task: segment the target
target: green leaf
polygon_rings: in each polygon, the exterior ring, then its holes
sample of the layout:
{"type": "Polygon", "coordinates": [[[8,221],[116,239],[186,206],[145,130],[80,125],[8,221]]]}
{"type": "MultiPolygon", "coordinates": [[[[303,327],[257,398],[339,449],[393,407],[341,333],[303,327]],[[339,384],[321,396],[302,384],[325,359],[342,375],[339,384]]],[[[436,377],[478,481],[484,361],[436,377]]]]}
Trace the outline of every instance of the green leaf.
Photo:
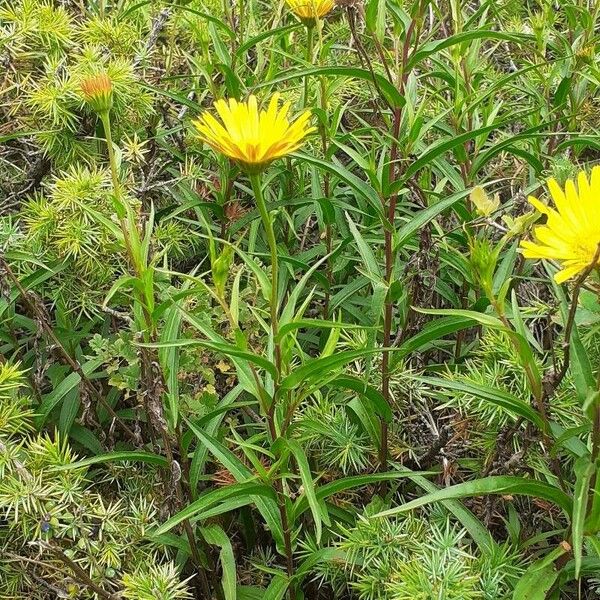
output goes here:
{"type": "MultiPolygon", "coordinates": [[[[570,342],[570,371],[573,376],[578,398],[582,406],[586,400],[590,389],[596,389],[596,381],[588,354],[581,340],[576,321],[573,325],[570,342]]],[[[562,286],[555,283],[553,275],[556,271],[546,264],[546,270],[550,276],[550,280],[555,296],[560,300],[560,309],[563,328],[567,323],[570,306],[562,286]]]]}
{"type": "Polygon", "coordinates": [[[139,462],[156,465],[164,468],[168,467],[168,462],[166,458],[155,453],[139,451],[114,451],[67,464],[54,466],[51,470],[56,471],[63,471],[82,468],[98,464],[109,462],[122,462],[124,461],[139,462]]]}
{"type": "Polygon", "coordinates": [[[231,357],[240,358],[250,363],[253,363],[269,372],[274,377],[278,376],[276,367],[273,363],[261,356],[241,349],[235,345],[223,342],[217,342],[184,338],[165,342],[161,342],[149,344],[139,344],[140,346],[160,349],[187,346],[201,346],[224,354],[231,357]]]}
{"type": "Polygon", "coordinates": [[[262,600],[282,600],[288,588],[289,584],[289,579],[285,576],[281,574],[278,574],[273,577],[267,589],[262,597],[262,600]]]}
{"type": "MultiPolygon", "coordinates": [[[[154,531],[154,535],[161,535],[166,533],[184,521],[192,519],[200,519],[205,518],[203,514],[218,505],[221,505],[224,501],[237,498],[243,498],[249,502],[252,502],[252,496],[261,496],[268,498],[275,499],[276,495],[272,488],[264,484],[257,482],[251,478],[249,480],[229,485],[224,488],[212,489],[202,494],[199,498],[171,517],[154,531]]],[[[212,511],[210,515],[215,515],[212,511]]]]}
{"type": "MultiPolygon", "coordinates": [[[[51,411],[71,392],[81,383],[81,376],[76,372],[72,372],[65,378],[48,394],[42,397],[42,401],[37,409],[36,425],[41,428],[51,411]]],[[[86,362],[81,365],[81,370],[86,377],[90,377],[95,372],[102,366],[104,359],[97,357],[86,362]]]]}
{"type": "MultiPolygon", "coordinates": [[[[214,438],[203,431],[186,419],[186,422],[198,438],[224,467],[229,471],[238,482],[243,482],[254,477],[252,471],[238,459],[236,455],[214,438]]],[[[258,495],[252,495],[251,497],[270,529],[280,551],[284,548],[283,537],[283,531],[279,511],[275,502],[271,500],[258,495]]]]}
{"type": "Polygon", "coordinates": [[[521,577],[514,589],[513,600],[546,600],[547,594],[555,584],[559,574],[556,569],[554,561],[566,552],[565,547],[559,546],[543,558],[532,563],[521,577]]]}
{"type": "Polygon", "coordinates": [[[392,509],[381,512],[376,516],[389,516],[408,511],[435,502],[444,500],[495,494],[503,494],[524,495],[544,499],[560,507],[567,515],[571,515],[573,506],[571,498],[559,489],[545,482],[510,476],[492,476],[454,485],[426,495],[392,509]]]}
{"type": "Polygon", "coordinates": [[[500,319],[491,315],[470,310],[456,309],[426,309],[416,308],[414,309],[425,314],[448,315],[459,317],[469,318],[485,326],[508,333],[518,348],[520,362],[529,374],[528,381],[531,387],[531,392],[533,396],[537,398],[541,397],[541,375],[529,343],[525,337],[516,331],[505,326],[500,319]]]}
{"type": "Polygon", "coordinates": [[[96,436],[88,429],[76,423],[71,426],[69,434],[70,438],[74,440],[93,453],[97,455],[102,453],[103,449],[102,445],[96,436]]]}
{"type": "Polygon", "coordinates": [[[222,572],[221,583],[225,600],[236,600],[237,595],[236,586],[236,567],[234,554],[231,542],[226,534],[221,527],[215,524],[200,528],[200,533],[209,544],[220,546],[220,553],[219,555],[222,568],[222,572]]]}
{"type": "MultiPolygon", "coordinates": [[[[320,502],[331,496],[348,490],[373,484],[378,482],[406,478],[411,478],[417,475],[435,474],[424,472],[414,472],[407,470],[403,472],[399,471],[353,476],[342,478],[315,488],[316,499],[320,502]]],[[[308,499],[303,496],[296,500],[293,509],[293,520],[296,521],[302,513],[309,509],[308,499]]]]}
{"type": "Polygon", "coordinates": [[[329,518],[326,509],[322,509],[316,497],[312,475],[308,461],[304,452],[300,445],[294,440],[286,440],[287,445],[295,459],[297,464],[305,494],[315,522],[316,534],[316,540],[319,545],[322,533],[322,522],[330,526],[329,518]]]}
{"type": "MultiPolygon", "coordinates": [[[[221,399],[218,407],[218,411],[213,416],[207,415],[210,419],[203,425],[203,429],[208,435],[215,436],[224,417],[230,405],[235,402],[243,390],[242,385],[237,385],[221,399]]],[[[201,475],[204,471],[204,468],[208,454],[208,449],[205,445],[200,443],[195,449],[190,468],[190,486],[192,490],[196,490],[201,475]]]]}
{"type": "Polygon", "coordinates": [[[376,278],[381,279],[382,275],[380,268],[370,245],[366,242],[348,213],[345,214],[351,232],[354,239],[360,255],[369,275],[376,278]]]}
{"type": "MultiPolygon", "coordinates": [[[[441,504],[462,524],[478,547],[483,554],[490,557],[494,556],[497,545],[486,526],[461,502],[457,500],[450,499],[441,501],[441,504]]],[[[435,492],[439,489],[436,485],[421,475],[417,474],[413,474],[410,479],[423,489],[431,493],[435,492]]]]}
{"type": "Polygon", "coordinates": [[[277,28],[269,29],[258,34],[250,38],[236,49],[235,55],[239,58],[243,57],[247,51],[266,39],[289,33],[302,27],[302,23],[295,23],[277,28]]]}
{"type": "Polygon", "coordinates": [[[463,190],[435,203],[428,207],[413,214],[407,223],[398,229],[395,236],[395,245],[397,249],[402,248],[407,241],[416,233],[422,229],[424,225],[449,208],[451,208],[454,204],[468,195],[470,190],[463,190]]]}
{"type": "Polygon", "coordinates": [[[375,211],[384,227],[388,229],[390,228],[389,222],[383,211],[380,197],[375,190],[361,179],[349,171],[339,164],[330,162],[299,152],[294,152],[293,156],[306,163],[314,165],[318,167],[322,170],[331,173],[351,187],[354,191],[359,193],[364,199],[368,201],[370,207],[375,211]]]}
{"type": "Polygon", "coordinates": [[[365,400],[365,398],[359,396],[352,399],[346,405],[347,409],[355,415],[363,429],[369,436],[377,449],[381,449],[381,424],[379,419],[369,404],[365,400]]]}
{"type": "Polygon", "coordinates": [[[387,422],[391,422],[393,416],[391,409],[382,394],[377,389],[370,385],[363,379],[351,376],[342,375],[329,382],[328,385],[352,390],[358,393],[368,401],[374,413],[378,415],[387,422]]]}
{"type": "Polygon", "coordinates": [[[453,135],[449,137],[433,143],[414,161],[410,165],[406,170],[404,174],[404,180],[408,180],[421,169],[434,161],[439,156],[457,147],[462,147],[467,142],[473,139],[486,134],[514,122],[517,115],[514,115],[511,119],[503,122],[495,122],[494,124],[486,126],[458,135],[453,135]]]}
{"type": "Polygon", "coordinates": [[[419,48],[410,59],[408,63],[407,69],[410,70],[416,66],[416,64],[435,53],[452,46],[477,39],[482,39],[505,40],[520,44],[534,39],[532,35],[528,35],[489,30],[474,30],[470,31],[465,31],[423,44],[419,48]]]}
{"type": "Polygon", "coordinates": [[[276,78],[259,83],[256,88],[267,86],[271,87],[275,85],[295,79],[303,79],[307,77],[321,75],[327,76],[331,75],[359,79],[374,83],[383,94],[390,107],[402,107],[405,103],[405,98],[400,94],[395,86],[383,76],[376,73],[372,73],[368,70],[354,67],[340,66],[328,66],[324,67],[312,67],[291,72],[276,78]]]}
{"type": "Polygon", "coordinates": [[[380,352],[396,350],[390,349],[379,348],[371,350],[353,350],[340,352],[335,355],[310,360],[283,379],[280,387],[283,389],[292,389],[303,383],[316,378],[325,376],[333,370],[347,364],[353,360],[380,352]]]}
{"type": "MultiPolygon", "coordinates": [[[[178,422],[179,402],[179,352],[177,346],[169,346],[159,349],[158,354],[167,389],[167,404],[168,408],[167,415],[171,431],[175,430],[178,422]]],[[[176,305],[170,305],[166,310],[165,321],[160,333],[160,342],[167,343],[178,339],[182,317],[176,305]]],[[[188,286],[187,281],[183,286],[188,286]]]]}
{"type": "Polygon", "coordinates": [[[288,333],[297,329],[307,329],[311,328],[320,329],[340,329],[364,331],[366,328],[362,325],[354,325],[350,323],[343,323],[340,321],[327,321],[320,319],[297,319],[297,320],[287,323],[280,328],[276,338],[277,341],[281,341],[288,333]]]}
{"type": "MultiPolygon", "coordinates": [[[[426,350],[432,342],[436,341],[452,333],[472,327],[477,323],[473,318],[466,316],[459,315],[457,316],[448,316],[437,319],[426,324],[419,333],[405,341],[398,347],[397,352],[393,355],[392,366],[395,360],[399,360],[409,355],[414,352],[426,350]]],[[[419,312],[421,312],[421,309],[414,308],[419,312]]]]}
{"type": "Polygon", "coordinates": [[[596,470],[588,455],[579,458],[575,463],[574,467],[576,478],[573,499],[573,512],[571,521],[573,554],[575,562],[575,579],[579,578],[581,569],[583,549],[584,527],[587,511],[590,485],[596,470]]]}
{"type": "Polygon", "coordinates": [[[526,419],[534,424],[542,430],[544,426],[543,420],[537,411],[528,404],[512,394],[508,392],[482,384],[471,382],[461,381],[457,381],[450,379],[427,377],[415,377],[414,379],[420,382],[445,389],[463,392],[484,400],[508,410],[513,413],[526,419]]]}

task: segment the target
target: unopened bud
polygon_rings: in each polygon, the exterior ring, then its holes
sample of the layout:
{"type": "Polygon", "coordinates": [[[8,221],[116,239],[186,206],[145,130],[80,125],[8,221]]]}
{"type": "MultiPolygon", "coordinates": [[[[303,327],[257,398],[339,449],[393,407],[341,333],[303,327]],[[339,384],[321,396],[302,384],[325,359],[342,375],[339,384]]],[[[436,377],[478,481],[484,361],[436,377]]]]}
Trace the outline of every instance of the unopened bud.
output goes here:
{"type": "Polygon", "coordinates": [[[89,77],[82,81],[80,87],[83,97],[87,104],[97,113],[108,112],[112,108],[113,100],[113,88],[111,78],[105,73],[100,73],[89,77]]]}

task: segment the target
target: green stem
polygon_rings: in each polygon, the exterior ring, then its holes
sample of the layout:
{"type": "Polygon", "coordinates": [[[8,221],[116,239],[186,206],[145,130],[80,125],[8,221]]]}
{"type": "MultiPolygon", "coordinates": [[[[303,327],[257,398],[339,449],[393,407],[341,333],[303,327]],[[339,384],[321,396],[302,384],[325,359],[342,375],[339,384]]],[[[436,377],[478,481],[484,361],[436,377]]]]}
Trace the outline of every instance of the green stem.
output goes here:
{"type": "MultiPolygon", "coordinates": [[[[104,111],[99,115],[103,125],[111,175],[113,190],[113,205],[119,221],[123,235],[127,256],[136,275],[140,277],[142,270],[141,265],[135,252],[131,237],[133,234],[136,238],[135,241],[138,242],[137,229],[134,223],[128,222],[127,216],[131,216],[126,206],[126,202],[123,193],[119,175],[116,157],[113,144],[109,111],[104,111]]],[[[140,247],[137,243],[135,247],[140,247]]]]}
{"type": "Polygon", "coordinates": [[[251,183],[256,202],[267,237],[267,242],[270,250],[272,271],[271,280],[271,288],[270,311],[271,325],[275,351],[276,364],[279,378],[281,374],[281,359],[280,346],[276,339],[278,334],[278,257],[276,240],[274,232],[272,220],[267,208],[262,189],[260,174],[252,174],[250,178],[251,183]]]}
{"type": "MultiPolygon", "coordinates": [[[[314,25],[308,25],[306,29],[307,29],[306,59],[308,66],[312,65],[313,60],[314,48],[314,25]]],[[[308,87],[309,77],[307,74],[304,78],[304,86],[302,103],[304,108],[306,108],[308,101],[308,87]]]]}
{"type": "MultiPolygon", "coordinates": [[[[321,140],[323,155],[326,159],[328,150],[327,112],[328,108],[327,95],[327,82],[326,78],[323,74],[320,78],[320,107],[322,111],[324,121],[319,120],[319,131],[321,140]]],[[[323,313],[325,319],[329,319],[329,309],[331,290],[333,283],[333,265],[331,256],[327,257],[326,272],[326,277],[328,285],[325,295],[323,313]]],[[[331,254],[333,247],[333,230],[332,226],[329,222],[325,227],[326,253],[331,254]]],[[[323,44],[321,27],[318,28],[319,36],[317,51],[318,66],[323,66],[322,54],[323,44]]],[[[330,194],[330,184],[329,173],[325,172],[323,176],[323,187],[324,197],[328,199],[330,194]]]]}
{"type": "MultiPolygon", "coordinates": [[[[141,278],[147,268],[141,254],[135,251],[140,248],[140,236],[134,216],[125,199],[119,176],[117,163],[113,144],[109,111],[103,111],[99,116],[103,125],[107,147],[113,188],[114,204],[120,224],[124,239],[128,261],[136,277],[141,278]],[[133,235],[135,246],[131,243],[133,235]]],[[[190,546],[193,561],[197,569],[198,582],[205,598],[210,597],[210,588],[207,576],[203,568],[200,554],[190,520],[186,519],[183,523],[185,532],[190,546]]],[[[155,342],[155,326],[152,316],[148,310],[148,299],[143,292],[136,292],[136,299],[142,307],[145,329],[145,341],[155,342]]],[[[143,370],[148,379],[147,390],[152,389],[154,375],[148,366],[157,361],[157,357],[147,348],[143,348],[142,357],[147,358],[143,361],[143,370]]],[[[175,460],[168,433],[164,427],[160,431],[167,460],[172,473],[175,460]]],[[[182,506],[186,500],[181,480],[177,480],[175,484],[175,495],[182,506]]],[[[190,489],[187,496],[192,497],[190,489]]],[[[148,422],[152,421],[148,414],[148,422]]]]}
{"type": "MultiPolygon", "coordinates": [[[[276,240],[271,216],[268,211],[262,189],[260,174],[251,174],[250,179],[256,202],[266,234],[271,256],[272,276],[270,306],[271,328],[272,333],[277,371],[277,379],[275,383],[275,391],[271,404],[268,408],[266,416],[270,433],[273,443],[278,437],[276,422],[275,407],[281,372],[281,352],[280,345],[277,340],[278,330],[278,258],[276,240]]],[[[294,574],[294,561],[292,543],[292,533],[286,507],[286,499],[281,478],[276,478],[274,484],[277,497],[277,502],[283,531],[286,561],[287,576],[292,580],[294,574]]],[[[296,592],[295,583],[291,581],[288,590],[289,600],[296,600],[296,592]]]]}
{"type": "Polygon", "coordinates": [[[109,111],[105,111],[99,114],[103,126],[107,148],[110,169],[114,195],[117,200],[122,203],[122,193],[119,175],[118,172],[117,163],[114,151],[109,111]]]}
{"type": "Polygon", "coordinates": [[[239,24],[239,30],[240,34],[239,39],[239,43],[240,47],[244,42],[245,24],[245,9],[244,0],[238,0],[239,24]]]}

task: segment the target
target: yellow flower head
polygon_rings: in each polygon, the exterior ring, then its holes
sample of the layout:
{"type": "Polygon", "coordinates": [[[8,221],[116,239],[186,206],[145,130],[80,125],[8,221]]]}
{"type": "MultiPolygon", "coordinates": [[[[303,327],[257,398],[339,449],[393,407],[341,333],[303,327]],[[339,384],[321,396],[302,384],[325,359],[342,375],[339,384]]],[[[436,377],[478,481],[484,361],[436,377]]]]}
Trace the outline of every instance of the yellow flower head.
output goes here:
{"type": "Polygon", "coordinates": [[[286,0],[286,2],[293,13],[304,23],[309,26],[314,25],[315,21],[327,15],[334,7],[334,0],[286,0]]]}
{"type": "Polygon", "coordinates": [[[274,94],[269,103],[267,110],[259,110],[256,97],[251,95],[247,102],[238,102],[233,99],[216,101],[214,106],[223,123],[218,121],[212,114],[205,112],[194,124],[198,131],[201,139],[219,152],[234,160],[249,173],[257,173],[262,171],[274,160],[290,153],[299,148],[307,135],[316,129],[308,126],[311,111],[305,111],[292,122],[288,121],[289,101],[279,108],[279,94],[274,94]]]}
{"type": "Polygon", "coordinates": [[[82,81],[80,87],[83,97],[93,110],[97,112],[109,111],[112,106],[112,92],[113,88],[111,78],[105,73],[100,73],[89,77],[82,81]]]}
{"type": "Polygon", "coordinates": [[[589,181],[584,171],[577,176],[577,187],[572,180],[567,180],[564,191],[553,178],[548,181],[548,187],[556,208],[550,208],[534,197],[529,197],[529,202],[541,213],[547,216],[547,223],[534,229],[535,241],[522,241],[521,246],[525,257],[557,260],[563,268],[555,276],[556,283],[562,283],[577,275],[593,264],[598,264],[598,247],[600,243],[600,167],[594,167],[589,181]]]}

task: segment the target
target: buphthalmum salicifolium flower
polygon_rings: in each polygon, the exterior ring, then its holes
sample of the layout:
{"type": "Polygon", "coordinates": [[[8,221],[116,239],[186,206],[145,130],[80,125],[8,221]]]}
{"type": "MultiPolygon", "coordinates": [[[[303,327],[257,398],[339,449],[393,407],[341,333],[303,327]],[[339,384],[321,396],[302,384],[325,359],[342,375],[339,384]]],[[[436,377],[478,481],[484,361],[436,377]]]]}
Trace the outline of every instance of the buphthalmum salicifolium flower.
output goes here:
{"type": "Polygon", "coordinates": [[[99,113],[111,110],[113,99],[113,86],[110,77],[105,73],[99,73],[86,78],[81,82],[80,87],[81,92],[84,99],[92,109],[99,113]]]}
{"type": "Polygon", "coordinates": [[[560,264],[561,270],[555,274],[556,283],[562,283],[578,275],[593,265],[600,265],[598,258],[600,239],[600,167],[593,168],[590,179],[582,170],[578,175],[576,184],[572,179],[566,182],[564,189],[553,179],[548,180],[548,188],[556,209],[547,206],[535,197],[529,197],[529,202],[548,219],[545,224],[535,227],[534,232],[535,241],[522,241],[521,246],[525,257],[554,260],[560,264]]]}
{"type": "Polygon", "coordinates": [[[239,102],[234,99],[216,101],[214,105],[221,122],[207,111],[194,123],[201,139],[217,151],[232,159],[250,174],[261,172],[274,160],[285,156],[299,148],[307,135],[317,128],[309,126],[310,111],[305,111],[292,121],[288,119],[290,105],[288,101],[279,108],[279,94],[275,93],[271,99],[266,109],[259,109],[257,98],[251,95],[246,102],[239,102]]]}
{"type": "Polygon", "coordinates": [[[325,17],[334,7],[334,0],[286,0],[286,2],[291,11],[302,21],[308,25],[314,24],[316,20],[325,17]]]}

